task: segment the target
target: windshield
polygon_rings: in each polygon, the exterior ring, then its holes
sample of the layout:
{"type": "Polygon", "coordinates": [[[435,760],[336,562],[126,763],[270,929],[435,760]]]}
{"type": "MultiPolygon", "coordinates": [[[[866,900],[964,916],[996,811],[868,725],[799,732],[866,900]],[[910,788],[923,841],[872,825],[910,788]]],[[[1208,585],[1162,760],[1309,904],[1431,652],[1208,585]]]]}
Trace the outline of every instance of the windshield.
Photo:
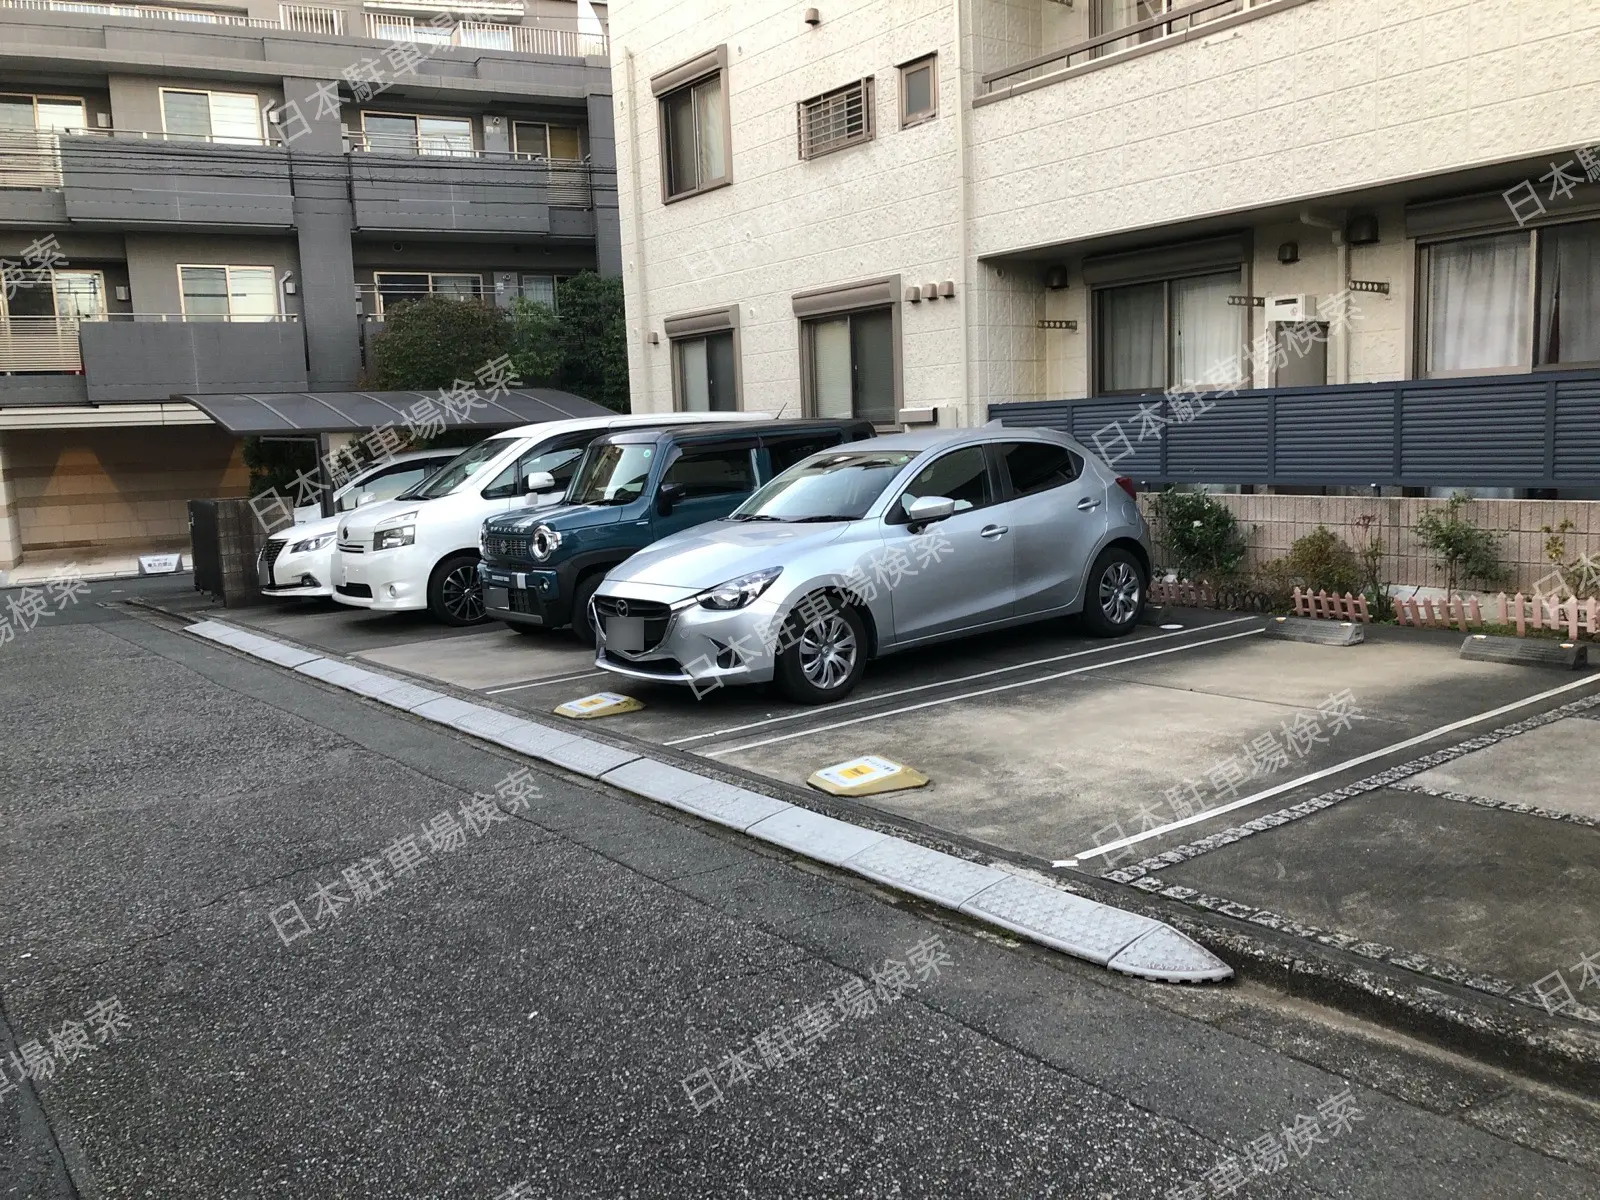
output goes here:
{"type": "Polygon", "coordinates": [[[766,484],[732,514],[732,519],[786,521],[854,520],[863,516],[902,468],[916,456],[915,452],[846,451],[820,454],[795,465],[766,484]]]}
{"type": "Polygon", "coordinates": [[[452,460],[436,474],[411,491],[394,498],[404,500],[421,499],[430,500],[447,495],[476,474],[490,461],[521,439],[500,437],[487,439],[470,448],[452,460]]]}
{"type": "Polygon", "coordinates": [[[643,492],[654,458],[654,445],[594,443],[590,446],[565,499],[568,504],[624,504],[639,497],[643,492]]]}

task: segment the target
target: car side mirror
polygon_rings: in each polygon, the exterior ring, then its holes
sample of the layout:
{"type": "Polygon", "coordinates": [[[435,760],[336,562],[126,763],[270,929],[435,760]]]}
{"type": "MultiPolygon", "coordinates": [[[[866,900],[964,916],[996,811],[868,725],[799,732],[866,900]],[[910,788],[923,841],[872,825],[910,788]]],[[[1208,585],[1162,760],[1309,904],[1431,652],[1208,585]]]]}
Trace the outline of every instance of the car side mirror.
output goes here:
{"type": "Polygon", "coordinates": [[[377,497],[375,493],[363,492],[356,496],[355,507],[359,508],[363,506],[376,501],[377,497]]]}
{"type": "Polygon", "coordinates": [[[664,483],[658,488],[656,500],[656,510],[661,517],[670,515],[679,501],[683,498],[683,489],[681,485],[664,483]]]}
{"type": "Polygon", "coordinates": [[[534,494],[550,492],[556,489],[557,484],[552,474],[547,471],[535,471],[528,474],[524,481],[524,494],[534,494]]]}
{"type": "Polygon", "coordinates": [[[949,497],[937,496],[925,496],[916,498],[902,497],[902,506],[910,525],[925,525],[946,518],[956,511],[957,502],[949,497]]]}

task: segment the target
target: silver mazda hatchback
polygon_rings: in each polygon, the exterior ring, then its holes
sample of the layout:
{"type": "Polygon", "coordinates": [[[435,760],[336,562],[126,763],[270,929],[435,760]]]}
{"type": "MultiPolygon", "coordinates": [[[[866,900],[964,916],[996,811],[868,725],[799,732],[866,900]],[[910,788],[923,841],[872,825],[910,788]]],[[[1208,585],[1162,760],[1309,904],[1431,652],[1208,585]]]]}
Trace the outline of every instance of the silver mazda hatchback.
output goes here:
{"type": "Polygon", "coordinates": [[[850,694],[871,658],[966,635],[1077,613],[1094,634],[1118,637],[1135,627],[1145,600],[1152,559],[1148,530],[1130,484],[1073,439],[1056,431],[989,426],[977,429],[892,435],[813,454],[774,478],[728,516],[659,541],[612,569],[592,599],[599,667],[622,676],[708,689],[718,686],[775,681],[786,697],[799,703],[830,703],[850,694]]]}

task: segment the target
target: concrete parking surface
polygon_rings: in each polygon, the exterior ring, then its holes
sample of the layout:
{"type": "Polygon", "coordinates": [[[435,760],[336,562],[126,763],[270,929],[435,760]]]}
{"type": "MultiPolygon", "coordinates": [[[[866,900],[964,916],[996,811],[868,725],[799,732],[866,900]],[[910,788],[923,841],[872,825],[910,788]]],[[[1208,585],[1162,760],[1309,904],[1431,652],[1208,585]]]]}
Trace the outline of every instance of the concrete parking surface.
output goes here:
{"type": "MultiPolygon", "coordinates": [[[[307,906],[318,885],[523,765],[514,757],[95,602],[5,646],[7,754],[0,853],[0,1056],[21,1050],[98,1001],[116,998],[127,1019],[121,1034],[0,1101],[0,1195],[22,1198],[413,1196],[492,1199],[522,1180],[533,1196],[1156,1196],[1237,1170],[1253,1140],[1281,1140],[1302,1114],[1320,1133],[1248,1194],[1289,1197],[1589,1197],[1598,1190],[1592,1105],[1244,985],[1203,991],[1144,984],[988,935],[734,836],[549,769],[531,774],[538,793],[460,848],[285,944],[268,915],[291,899],[307,906]],[[937,937],[949,961],[901,999],[835,1028],[800,1057],[693,1098],[683,1083],[880,966],[937,937]],[[1345,1091],[1360,1119],[1334,1118],[1345,1091]]],[[[175,604],[181,580],[140,586],[175,604]]]]}
{"type": "MultiPolygon", "coordinates": [[[[687,690],[618,679],[593,668],[592,655],[562,632],[525,636],[494,625],[459,630],[320,603],[233,611],[227,619],[321,650],[474,692],[499,705],[547,716],[557,704],[599,690],[621,690],[643,701],[643,710],[605,720],[606,731],[802,788],[815,770],[864,754],[886,755],[933,777],[930,787],[867,797],[857,803],[993,853],[1157,890],[1198,908],[1248,918],[1546,1011],[1535,983],[1595,953],[1589,916],[1600,901],[1600,840],[1591,780],[1600,776],[1600,747],[1584,714],[1559,719],[1561,706],[1600,694],[1595,675],[1460,660],[1460,635],[1372,627],[1362,645],[1340,648],[1268,638],[1264,617],[1171,609],[1121,641],[1093,639],[1066,620],[938,645],[871,664],[859,690],[844,703],[814,709],[785,703],[767,689],[687,690]],[[1228,831],[1398,767],[1400,791],[1385,788],[1239,838],[1228,831]],[[1501,727],[1556,712],[1551,723],[1426,772],[1415,760],[1501,727]]],[[[1573,1005],[1556,1004],[1564,1020],[1591,1016],[1575,993],[1573,1005]]]]}

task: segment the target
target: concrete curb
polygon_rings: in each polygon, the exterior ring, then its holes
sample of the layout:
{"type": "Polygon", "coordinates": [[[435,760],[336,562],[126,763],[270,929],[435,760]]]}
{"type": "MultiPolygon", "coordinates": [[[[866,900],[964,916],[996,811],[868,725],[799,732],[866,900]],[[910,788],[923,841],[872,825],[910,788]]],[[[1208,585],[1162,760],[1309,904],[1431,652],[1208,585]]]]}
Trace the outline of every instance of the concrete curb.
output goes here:
{"type": "Polygon", "coordinates": [[[650,756],[459,699],[210,619],[187,626],[186,632],[469,735],[602,782],[907,893],[1043,945],[1127,975],[1163,982],[1213,982],[1232,977],[1232,967],[1177,929],[1150,917],[1095,901],[1031,876],[978,864],[661,761],[650,756]]]}

